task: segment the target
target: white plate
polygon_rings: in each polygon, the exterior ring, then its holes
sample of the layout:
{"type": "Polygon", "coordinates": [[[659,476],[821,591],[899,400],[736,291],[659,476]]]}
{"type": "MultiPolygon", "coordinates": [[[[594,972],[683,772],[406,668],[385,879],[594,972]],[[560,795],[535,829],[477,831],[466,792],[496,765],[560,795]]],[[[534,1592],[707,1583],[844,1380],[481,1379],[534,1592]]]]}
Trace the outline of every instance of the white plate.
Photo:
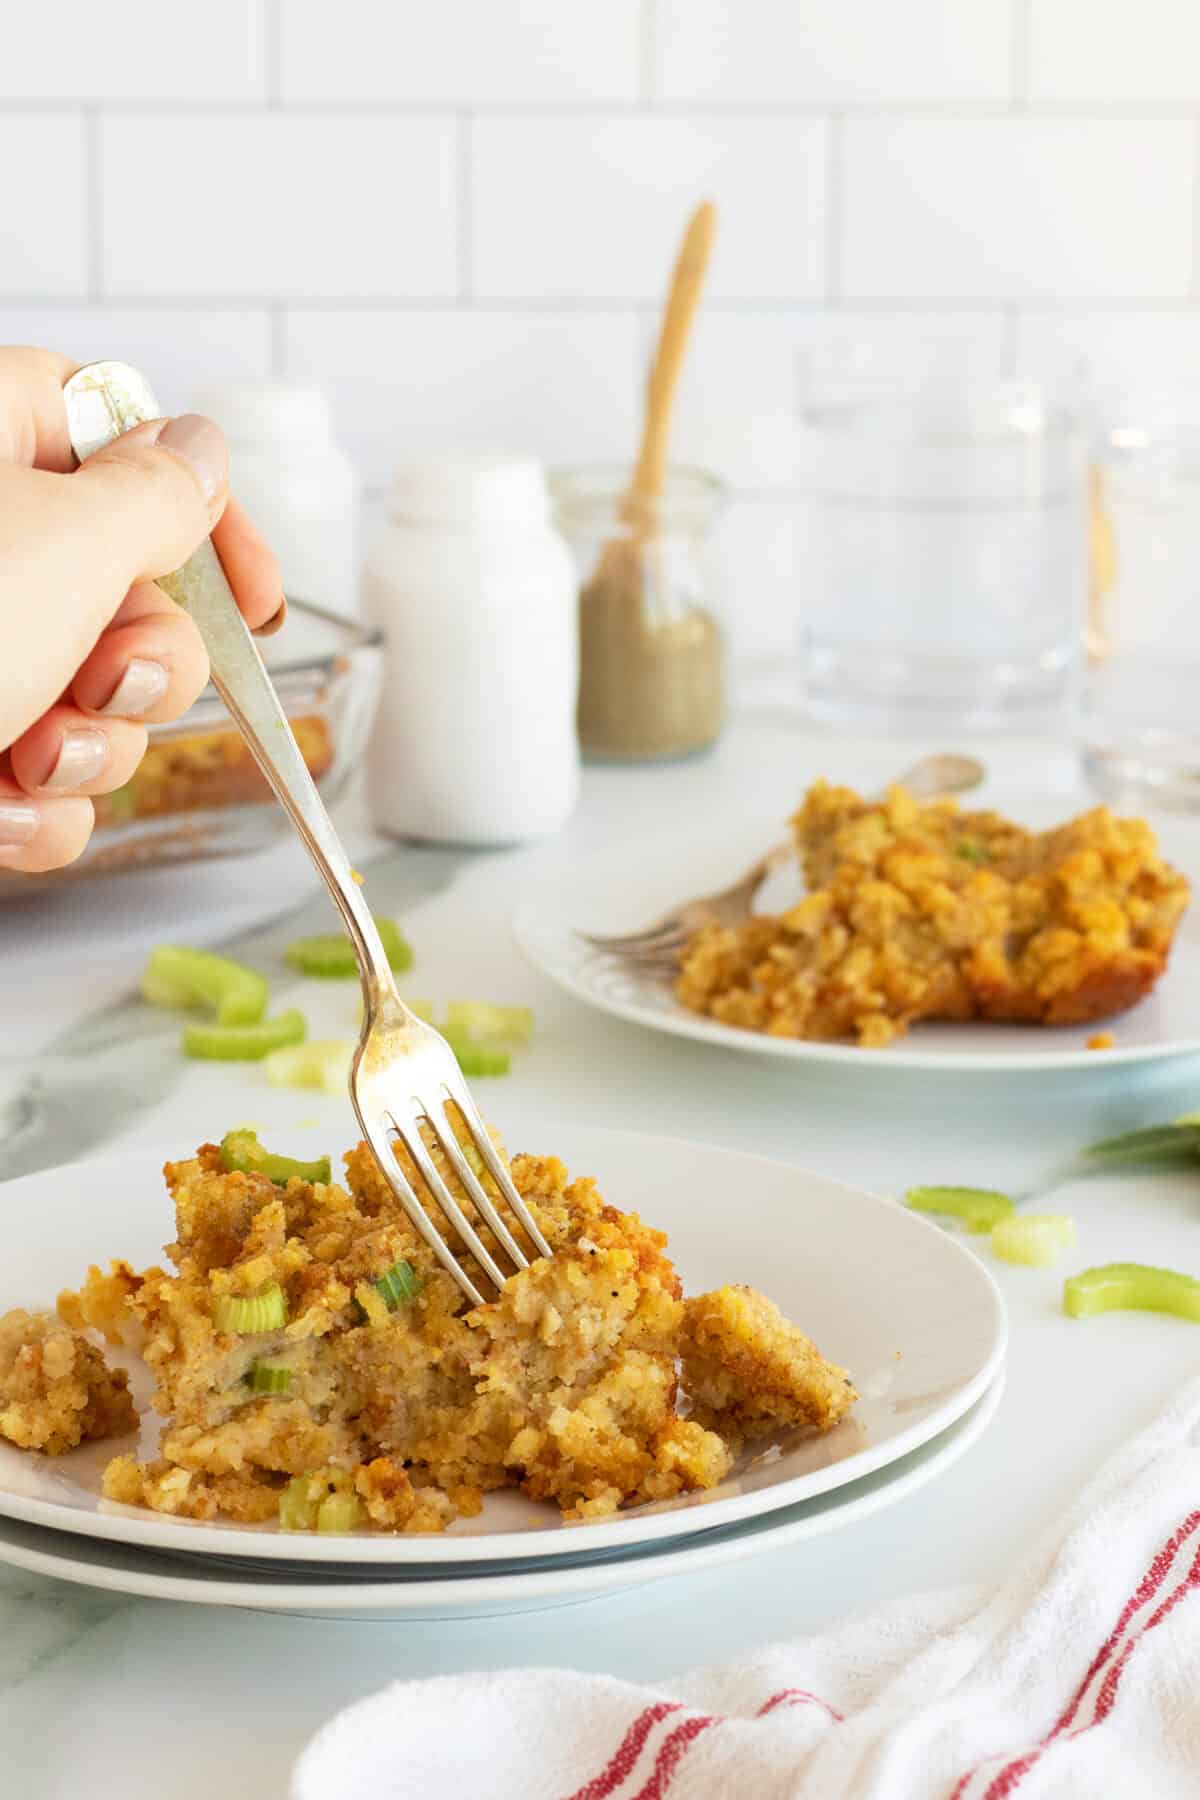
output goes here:
{"type": "Polygon", "coordinates": [[[429,1578],[410,1569],[365,1581],[342,1569],[333,1583],[294,1569],[230,1570],[226,1559],[178,1557],[127,1545],[101,1542],[12,1520],[0,1520],[0,1563],[107,1591],[162,1599],[310,1616],[407,1620],[491,1616],[564,1606],[661,1580],[698,1574],[840,1530],[906,1498],[944,1472],[974,1444],[992,1418],[1004,1388],[1002,1373],[965,1414],[928,1444],[842,1490],[661,1549],[635,1551],[628,1557],[603,1561],[583,1560],[566,1569],[554,1563],[519,1573],[482,1575],[467,1566],[457,1576],[429,1578]]]}
{"type": "MultiPolygon", "coordinates": [[[[851,1370],[863,1397],[838,1427],[823,1437],[769,1448],[710,1492],[571,1527],[553,1509],[512,1492],[489,1495],[479,1518],[458,1521],[445,1536],[283,1534],[257,1526],[177,1520],[100,1499],[100,1474],[109,1456],[133,1443],[97,1444],[51,1460],[0,1444],[0,1516],[150,1548],[331,1563],[366,1562],[406,1566],[568,1555],[624,1548],[725,1525],[835,1489],[889,1464],[938,1434],[969,1408],[995,1376],[1004,1354],[1006,1326],[1000,1293],[977,1256],[936,1226],[892,1203],[767,1159],[646,1135],[573,1128],[553,1147],[576,1173],[596,1175],[605,1197],[666,1230],[686,1290],[694,1292],[739,1279],[762,1289],[807,1330],[826,1354],[851,1370]]],[[[161,1176],[163,1150],[141,1149],[23,1178],[5,1185],[5,1258],[0,1274],[0,1307],[49,1305],[63,1285],[77,1285],[87,1264],[120,1254],[137,1265],[156,1259],[173,1223],[161,1176]]],[[[151,1416],[143,1424],[141,1455],[153,1454],[151,1416]]]]}
{"type": "MultiPolygon", "coordinates": [[[[990,1024],[919,1024],[889,1048],[864,1050],[855,1045],[810,1042],[774,1037],[717,1022],[682,1007],[666,982],[650,980],[582,941],[579,932],[612,935],[645,927],[683,898],[723,887],[781,837],[780,824],[742,822],[714,834],[711,828],[583,857],[568,872],[538,878],[536,889],[519,907],[512,925],[516,942],[531,964],[585,1003],[634,1023],[714,1045],[798,1062],[968,1072],[1061,1070],[1094,1067],[1200,1052],[1200,909],[1192,907],[1180,925],[1168,970],[1153,993],[1128,1013],[1103,1022],[1116,1044],[1102,1053],[1087,1050],[1086,1040],[1098,1026],[1049,1027],[990,1024]]],[[[759,898],[760,911],[781,910],[800,896],[798,871],[777,874],[759,898]]],[[[1177,849],[1162,846],[1178,867],[1200,873],[1200,846],[1195,834],[1176,827],[1177,849]]],[[[1021,808],[1019,815],[1035,822],[1044,805],[1021,808]]]]}

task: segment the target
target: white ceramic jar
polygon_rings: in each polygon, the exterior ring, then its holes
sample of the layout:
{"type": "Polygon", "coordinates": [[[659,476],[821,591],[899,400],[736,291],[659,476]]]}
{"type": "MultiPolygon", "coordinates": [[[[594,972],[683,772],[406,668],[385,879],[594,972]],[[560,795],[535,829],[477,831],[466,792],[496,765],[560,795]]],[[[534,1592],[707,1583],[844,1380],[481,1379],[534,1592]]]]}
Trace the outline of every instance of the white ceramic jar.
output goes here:
{"type": "Polygon", "coordinates": [[[578,798],[579,767],[575,719],[578,677],[577,596],[572,557],[553,525],[543,467],[530,458],[475,457],[417,464],[400,470],[392,486],[386,522],[368,555],[364,573],[364,608],[385,635],[383,692],[369,752],[369,792],[374,824],[383,832],[416,839],[480,846],[514,844],[546,836],[565,824],[578,798]]]}
{"type": "Polygon", "coordinates": [[[230,486],[280,558],[285,592],[344,614],[356,614],[359,608],[359,530],[360,486],[353,463],[335,440],[329,398],[320,387],[268,382],[206,388],[197,399],[198,408],[220,423],[230,444],[230,486]]]}

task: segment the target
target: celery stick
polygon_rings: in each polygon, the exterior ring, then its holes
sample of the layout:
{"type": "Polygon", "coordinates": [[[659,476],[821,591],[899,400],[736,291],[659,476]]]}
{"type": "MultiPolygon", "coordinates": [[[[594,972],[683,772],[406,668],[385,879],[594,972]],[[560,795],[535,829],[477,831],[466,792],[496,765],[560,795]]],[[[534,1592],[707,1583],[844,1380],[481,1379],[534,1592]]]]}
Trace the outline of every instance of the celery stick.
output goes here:
{"type": "Polygon", "coordinates": [[[999,1219],[992,1228],[991,1241],[993,1252],[1004,1261],[1036,1267],[1047,1267],[1057,1260],[1062,1251],[1076,1243],[1075,1223],[1069,1216],[1054,1214],[1014,1214],[999,1219]]]}
{"type": "Polygon", "coordinates": [[[308,1162],[269,1153],[260,1143],[256,1133],[247,1127],[226,1133],[220,1147],[221,1159],[226,1169],[232,1172],[260,1173],[278,1185],[285,1186],[293,1176],[312,1183],[329,1184],[331,1172],[330,1159],[327,1155],[308,1162]]]}
{"type": "Polygon", "coordinates": [[[526,1044],[530,1039],[533,1027],[533,1015],[531,1009],[521,1006],[496,1005],[485,1001],[457,1000],[448,1004],[446,1023],[449,1028],[462,1034],[471,1042],[526,1044]]]}
{"type": "Polygon", "coordinates": [[[1126,1309],[1160,1311],[1200,1322],[1200,1281],[1181,1272],[1132,1263],[1116,1263],[1091,1268],[1065,1280],[1063,1297],[1064,1309],[1069,1317],[1080,1318],[1111,1310],[1126,1309]]]}
{"type": "Polygon", "coordinates": [[[961,1220],[972,1234],[990,1232],[997,1221],[1010,1215],[1014,1210],[1011,1199],[999,1191],[953,1186],[920,1186],[909,1189],[905,1196],[905,1204],[914,1210],[943,1215],[961,1220]]]}
{"type": "Polygon", "coordinates": [[[213,1011],[220,1026],[254,1025],[264,1017],[268,999],[267,981],[255,971],[235,961],[204,951],[184,947],[163,945],[152,950],[143,975],[142,996],[154,1006],[183,1009],[206,1007],[213,1011]]]}
{"type": "Polygon", "coordinates": [[[285,1295],[278,1283],[273,1283],[259,1294],[250,1296],[219,1295],[215,1300],[213,1310],[214,1323],[219,1331],[238,1334],[251,1334],[278,1329],[287,1323],[287,1304],[285,1295]]]}
{"type": "Polygon", "coordinates": [[[302,1012],[293,1009],[255,1024],[235,1025],[214,1025],[190,1024],[185,1027],[182,1041],[185,1054],[194,1059],[230,1061],[260,1061],[273,1050],[304,1041],[308,1025],[302,1012]]]}
{"type": "MultiPolygon", "coordinates": [[[[357,960],[349,937],[341,932],[302,937],[290,943],[284,951],[285,960],[310,977],[322,979],[348,979],[358,974],[357,960]]],[[[391,968],[400,973],[410,967],[413,959],[411,949],[394,919],[375,916],[375,922],[391,968]]]]}
{"type": "Polygon", "coordinates": [[[344,1095],[347,1090],[354,1043],[347,1039],[306,1040],[271,1052],[265,1057],[264,1068],[268,1082],[274,1086],[301,1089],[318,1089],[327,1093],[344,1095]]]}

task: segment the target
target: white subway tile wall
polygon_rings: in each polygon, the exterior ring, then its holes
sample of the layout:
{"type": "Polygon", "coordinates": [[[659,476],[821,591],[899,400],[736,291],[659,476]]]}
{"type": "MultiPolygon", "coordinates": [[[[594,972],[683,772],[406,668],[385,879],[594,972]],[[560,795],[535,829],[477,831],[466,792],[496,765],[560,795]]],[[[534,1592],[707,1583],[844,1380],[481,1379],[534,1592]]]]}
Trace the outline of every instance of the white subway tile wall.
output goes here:
{"type": "Polygon", "coordinates": [[[645,363],[678,236],[691,205],[710,194],[722,212],[711,281],[680,395],[674,455],[719,472],[732,490],[712,556],[740,655],[777,660],[790,653],[806,592],[796,410],[800,353],[830,339],[956,336],[994,357],[1042,365],[1088,357],[1102,389],[1200,392],[1200,6],[1192,0],[455,0],[213,0],[188,20],[160,0],[41,0],[6,17],[0,98],[0,341],[48,343],[81,358],[111,353],[141,363],[174,409],[209,379],[272,376],[326,380],[376,514],[391,467],[430,448],[511,444],[560,463],[628,457],[636,436],[645,363]]]}

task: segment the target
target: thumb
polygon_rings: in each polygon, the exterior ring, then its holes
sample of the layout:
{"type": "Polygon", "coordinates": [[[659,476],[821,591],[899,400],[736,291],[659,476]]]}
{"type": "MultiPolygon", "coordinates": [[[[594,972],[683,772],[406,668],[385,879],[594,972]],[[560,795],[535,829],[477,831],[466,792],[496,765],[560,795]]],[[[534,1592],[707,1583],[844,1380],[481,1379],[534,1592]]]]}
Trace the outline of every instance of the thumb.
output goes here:
{"type": "Polygon", "coordinates": [[[218,522],[228,495],[228,448],[219,426],[201,415],[187,414],[170,419],[151,421],[128,432],[87,459],[64,483],[69,495],[67,530],[83,553],[103,551],[112,559],[111,574],[122,592],[138,580],[152,580],[180,567],[218,522]]]}

